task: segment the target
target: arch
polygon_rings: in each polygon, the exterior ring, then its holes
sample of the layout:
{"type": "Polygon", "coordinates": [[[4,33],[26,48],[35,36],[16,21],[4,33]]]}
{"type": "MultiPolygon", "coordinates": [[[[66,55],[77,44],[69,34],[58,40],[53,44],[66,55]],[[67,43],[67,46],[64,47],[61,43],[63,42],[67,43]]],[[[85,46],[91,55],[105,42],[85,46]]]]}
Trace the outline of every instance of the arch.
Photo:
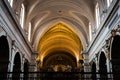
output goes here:
{"type": "MultiPolygon", "coordinates": [[[[53,27],[53,24],[55,24],[56,23],[57,24],[57,23],[62,23],[62,24],[65,24],[67,27],[70,28],[71,30],[74,30],[75,33],[78,35],[79,38],[80,38],[84,50],[86,48],[87,41],[86,41],[87,40],[87,37],[85,38],[85,35],[87,35],[86,32],[84,31],[84,29],[81,28],[81,27],[79,27],[80,25],[78,23],[74,22],[74,24],[72,24],[72,21],[68,19],[68,20],[66,18],[57,19],[57,20],[55,19],[50,22],[49,21],[39,26],[44,26],[39,28],[39,29],[37,29],[37,31],[35,31],[35,33],[34,33],[34,37],[31,38],[35,40],[32,40],[32,42],[35,42],[35,43],[32,43],[35,47],[36,51],[38,46],[37,44],[39,44],[39,40],[42,36],[43,35],[43,32],[46,32],[46,30],[50,28],[53,27]],[[46,23],[50,23],[46,25],[46,23]],[[39,35],[35,35],[35,34],[39,34],[39,35]],[[48,28],[48,26],[51,26],[48,28]],[[72,28],[71,26],[73,26],[72,28]],[[40,32],[39,30],[41,30],[40,32]],[[81,33],[84,33],[84,34],[81,33]],[[70,22],[71,22],[71,23],[70,22]],[[79,27],[79,28],[78,28],[79,27]],[[79,28],[80,28],[80,29],[79,28]],[[79,34],[79,35],[78,34],[79,34]],[[85,34],[85,35],[84,35],[85,34]],[[36,38],[35,38],[36,37],[36,38]]],[[[33,36],[33,35],[32,36],[33,36]]]]}
{"type": "Polygon", "coordinates": [[[99,64],[99,68],[100,76],[100,80],[107,79],[107,71],[106,58],[105,53],[103,51],[100,53],[99,64]]]}
{"type": "Polygon", "coordinates": [[[7,76],[8,69],[9,59],[9,46],[8,41],[6,37],[7,36],[1,36],[0,39],[0,72],[4,72],[4,74],[0,74],[0,77],[4,77],[6,80],[7,76]]]}
{"type": "MultiPolygon", "coordinates": [[[[52,66],[53,66],[53,68],[56,66],[62,65],[63,66],[67,66],[67,65],[71,66],[72,69],[75,69],[77,66],[77,62],[74,56],[67,52],[63,51],[55,51],[50,53],[48,53],[50,54],[46,56],[43,61],[43,67],[46,68],[52,66]]],[[[56,71],[56,70],[55,69],[55,71],[56,71]]]]}
{"type": "Polygon", "coordinates": [[[24,80],[27,80],[28,78],[28,74],[29,66],[28,68],[29,64],[28,60],[25,59],[24,66],[24,80]]]}
{"type": "Polygon", "coordinates": [[[21,66],[21,62],[20,53],[18,51],[15,56],[14,61],[13,72],[12,79],[19,80],[20,78],[21,66]]]}
{"type": "Polygon", "coordinates": [[[50,25],[50,28],[49,28],[45,31],[43,35],[39,41],[38,45],[38,49],[40,56],[39,54],[37,60],[39,60],[43,61],[44,57],[50,52],[48,51],[52,51],[50,50],[55,51],[57,47],[58,51],[59,50],[63,49],[61,50],[65,51],[66,51],[66,50],[73,53],[72,54],[73,56],[74,54],[78,62],[79,58],[82,59],[82,55],[79,53],[83,48],[81,41],[79,37],[71,27],[64,24],[65,23],[59,22],[55,24],[53,24],[52,28],[50,25]]]}
{"type": "Polygon", "coordinates": [[[59,66],[62,70],[60,71],[64,71],[62,72],[67,71],[68,67],[68,65],[71,69],[69,70],[73,70],[77,67],[77,63],[75,57],[69,53],[64,51],[55,51],[50,53],[48,53],[50,54],[46,56],[43,61],[43,65],[42,69],[46,71],[48,71],[50,67],[52,70],[53,71],[59,71],[59,66]]]}
{"type": "Polygon", "coordinates": [[[92,74],[91,78],[92,80],[96,80],[96,63],[94,61],[92,64],[92,74]]]}
{"type": "MultiPolygon", "coordinates": [[[[117,36],[114,36],[111,47],[111,57],[112,67],[112,71],[113,73],[120,72],[120,48],[119,50],[120,46],[120,36],[119,35],[115,35],[117,36]]],[[[118,80],[119,75],[117,75],[113,74],[113,76],[114,80],[118,80]]]]}

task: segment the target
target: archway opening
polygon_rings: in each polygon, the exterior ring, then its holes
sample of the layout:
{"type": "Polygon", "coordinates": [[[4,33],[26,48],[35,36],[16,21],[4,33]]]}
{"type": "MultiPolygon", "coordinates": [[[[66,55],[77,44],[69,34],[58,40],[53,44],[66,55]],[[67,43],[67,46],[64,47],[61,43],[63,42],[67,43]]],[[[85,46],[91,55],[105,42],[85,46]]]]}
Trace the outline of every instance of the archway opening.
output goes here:
{"type": "Polygon", "coordinates": [[[0,77],[2,77],[6,78],[7,76],[8,67],[9,61],[9,49],[8,40],[7,42],[6,36],[1,36],[0,39],[0,72],[5,72],[3,73],[5,74],[1,73],[3,74],[0,74],[0,77]]]}
{"type": "Polygon", "coordinates": [[[101,52],[100,56],[99,65],[100,78],[100,80],[107,79],[107,68],[106,61],[106,57],[104,52],[101,52]]]}
{"type": "MultiPolygon", "coordinates": [[[[112,72],[115,73],[120,72],[120,36],[116,35],[114,38],[112,43],[111,54],[112,68],[112,72]]],[[[119,80],[118,79],[120,75],[114,74],[113,73],[113,77],[115,80],[119,80]]]]}
{"type": "Polygon", "coordinates": [[[92,80],[96,80],[96,63],[94,61],[92,64],[92,77],[91,75],[92,80]]]}
{"type": "MultiPolygon", "coordinates": [[[[80,37],[76,31],[73,27],[60,21],[61,22],[58,22],[50,26],[48,26],[48,27],[41,36],[39,41],[37,49],[39,53],[38,54],[36,61],[38,62],[37,66],[39,71],[40,70],[43,68],[45,68],[45,72],[47,68],[47,71],[64,72],[64,71],[66,72],[70,71],[69,72],[73,70],[74,68],[79,69],[77,68],[81,69],[82,65],[79,64],[79,60],[83,60],[83,57],[81,53],[79,52],[81,52],[83,48],[80,37]]],[[[55,76],[54,74],[53,76],[55,76]]]]}
{"type": "Polygon", "coordinates": [[[20,78],[21,67],[21,63],[20,54],[17,52],[14,59],[14,63],[13,70],[13,74],[12,78],[16,80],[19,80],[20,78]]]}
{"type": "Polygon", "coordinates": [[[49,69],[50,68],[54,71],[64,71],[71,70],[71,71],[75,69],[77,66],[77,62],[75,57],[69,53],[64,51],[55,51],[51,53],[48,53],[50,54],[46,56],[43,61],[43,66],[45,69],[49,69]]]}
{"type": "Polygon", "coordinates": [[[27,80],[28,78],[28,74],[29,66],[28,68],[29,64],[27,60],[25,60],[24,67],[24,80],[27,80]]]}
{"type": "Polygon", "coordinates": [[[42,35],[39,41],[38,46],[38,52],[39,52],[36,60],[39,62],[43,62],[39,64],[38,62],[38,67],[40,66],[44,66],[42,65],[44,61],[43,61],[46,56],[50,54],[52,53],[50,52],[60,51],[67,52],[68,54],[69,56],[69,54],[75,57],[77,62],[80,60],[83,60],[83,58],[82,54],[79,53],[82,51],[83,48],[82,45],[80,38],[76,32],[76,30],[72,29],[74,28],[69,25],[67,25],[62,22],[58,22],[51,26],[48,26],[48,30],[47,28],[44,33],[42,35]]]}

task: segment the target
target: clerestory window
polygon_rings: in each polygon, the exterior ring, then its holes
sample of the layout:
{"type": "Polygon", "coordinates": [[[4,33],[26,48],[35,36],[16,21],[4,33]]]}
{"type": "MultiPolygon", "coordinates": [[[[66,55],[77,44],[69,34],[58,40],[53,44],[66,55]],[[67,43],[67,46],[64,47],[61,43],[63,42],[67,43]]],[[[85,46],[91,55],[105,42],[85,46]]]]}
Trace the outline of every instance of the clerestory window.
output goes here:
{"type": "Polygon", "coordinates": [[[24,27],[24,23],[25,13],[25,7],[23,3],[21,6],[21,7],[20,20],[20,24],[22,28],[24,27]]]}

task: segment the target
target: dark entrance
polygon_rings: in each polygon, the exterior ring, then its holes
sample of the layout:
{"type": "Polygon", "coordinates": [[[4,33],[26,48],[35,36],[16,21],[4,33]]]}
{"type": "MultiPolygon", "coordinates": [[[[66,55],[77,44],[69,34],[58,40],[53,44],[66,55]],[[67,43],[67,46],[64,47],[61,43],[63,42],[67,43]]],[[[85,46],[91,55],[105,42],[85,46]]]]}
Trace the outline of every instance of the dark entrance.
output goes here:
{"type": "Polygon", "coordinates": [[[96,63],[94,61],[92,64],[92,77],[91,75],[92,80],[96,80],[96,63]]]}
{"type": "Polygon", "coordinates": [[[104,52],[101,52],[100,56],[99,65],[100,78],[100,80],[107,80],[107,68],[106,61],[106,57],[104,52]]]}
{"type": "MultiPolygon", "coordinates": [[[[112,46],[111,49],[111,57],[112,65],[112,69],[113,73],[115,73],[120,72],[120,36],[116,35],[113,40],[112,46]]],[[[113,75],[114,80],[118,80],[119,77],[120,79],[120,75],[114,74],[113,75]]]]}
{"type": "Polygon", "coordinates": [[[20,78],[21,67],[21,63],[20,54],[18,53],[16,53],[14,61],[13,72],[13,77],[12,75],[13,80],[19,80],[20,78]]]}
{"type": "Polygon", "coordinates": [[[0,39],[0,77],[5,78],[6,80],[7,76],[8,67],[9,59],[9,47],[8,42],[6,38],[6,36],[1,36],[0,39]]]}
{"type": "Polygon", "coordinates": [[[27,80],[28,78],[28,65],[29,65],[27,60],[25,60],[24,67],[24,80],[27,80]]]}

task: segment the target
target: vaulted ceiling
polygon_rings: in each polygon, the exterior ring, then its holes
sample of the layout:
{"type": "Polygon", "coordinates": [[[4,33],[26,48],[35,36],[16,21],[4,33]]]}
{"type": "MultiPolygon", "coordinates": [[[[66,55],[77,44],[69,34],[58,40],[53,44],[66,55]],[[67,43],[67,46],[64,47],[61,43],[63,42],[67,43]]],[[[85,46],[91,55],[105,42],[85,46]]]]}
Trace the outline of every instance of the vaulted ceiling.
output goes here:
{"type": "MultiPolygon", "coordinates": [[[[27,26],[30,21],[32,24],[32,37],[31,39],[32,43],[36,48],[37,50],[37,47],[39,40],[42,36],[43,32],[49,27],[56,23],[57,22],[61,21],[65,23],[66,24],[71,25],[71,28],[72,26],[74,30],[75,29],[77,34],[81,40],[84,47],[88,43],[89,35],[89,30],[88,26],[90,21],[93,25],[94,23],[94,12],[95,14],[94,10],[95,2],[94,0],[64,0],[65,1],[61,0],[28,0],[27,7],[28,7],[26,11],[27,12],[25,26],[27,26]]],[[[27,30],[27,27],[24,28],[27,30]]]]}
{"type": "MultiPolygon", "coordinates": [[[[32,25],[31,42],[31,43],[35,50],[38,50],[40,58],[41,59],[45,57],[45,55],[49,55],[49,51],[53,52],[57,50],[59,51],[60,50],[65,51],[72,54],[77,60],[82,59],[82,55],[80,58],[80,52],[85,49],[86,49],[86,46],[89,42],[89,22],[93,25],[91,26],[95,26],[95,8],[96,0],[25,0],[21,0],[21,2],[24,1],[25,7],[26,7],[25,12],[26,12],[25,19],[25,28],[24,26],[25,31],[28,31],[28,25],[30,21],[32,25]]],[[[17,6],[14,6],[16,11],[19,10],[21,10],[16,7],[20,5],[15,5],[17,6]]],[[[13,3],[18,3],[17,1],[13,3]]],[[[19,2],[20,3],[20,1],[18,0],[19,2]]]]}

